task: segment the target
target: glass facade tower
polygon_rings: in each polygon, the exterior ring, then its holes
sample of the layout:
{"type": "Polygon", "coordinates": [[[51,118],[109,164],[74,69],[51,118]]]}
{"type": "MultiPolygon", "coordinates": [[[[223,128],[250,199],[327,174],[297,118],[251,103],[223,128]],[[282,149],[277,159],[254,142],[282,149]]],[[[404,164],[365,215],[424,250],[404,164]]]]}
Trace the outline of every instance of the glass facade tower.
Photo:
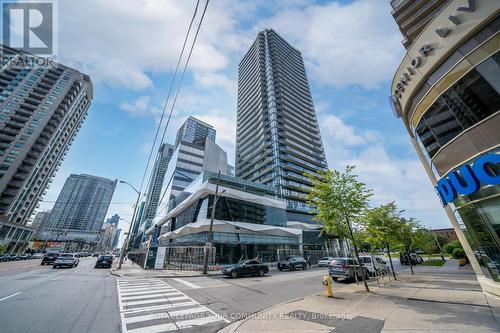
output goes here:
{"type": "Polygon", "coordinates": [[[269,185],[275,188],[279,197],[284,198],[287,204],[288,219],[305,222],[311,221],[312,208],[306,204],[306,196],[311,185],[304,173],[316,174],[320,170],[327,169],[327,163],[303,61],[300,51],[293,47],[274,31],[266,29],[259,34],[239,65],[238,83],[236,160],[235,172],[236,177],[269,185]]]}
{"type": "MultiPolygon", "coordinates": [[[[485,293],[500,296],[500,93],[500,5],[499,1],[477,0],[473,1],[447,1],[414,39],[394,76],[391,99],[394,113],[403,121],[416,151],[429,177],[471,264],[485,293]]],[[[434,4],[439,1],[400,1],[404,6],[434,4]]],[[[395,12],[404,15],[404,7],[395,6],[395,12]]]]}

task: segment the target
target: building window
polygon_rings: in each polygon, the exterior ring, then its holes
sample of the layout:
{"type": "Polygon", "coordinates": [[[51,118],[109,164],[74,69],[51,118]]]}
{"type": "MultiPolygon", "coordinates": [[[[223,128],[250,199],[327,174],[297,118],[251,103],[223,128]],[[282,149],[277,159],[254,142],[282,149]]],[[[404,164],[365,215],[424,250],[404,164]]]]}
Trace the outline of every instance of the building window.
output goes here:
{"type": "Polygon", "coordinates": [[[466,237],[474,252],[475,256],[481,265],[486,276],[489,276],[496,281],[500,283],[500,196],[471,204],[458,208],[457,212],[459,216],[457,216],[461,222],[466,237]]]}
{"type": "Polygon", "coordinates": [[[416,136],[420,144],[431,158],[436,154],[438,150],[459,135],[465,130],[500,110],[500,52],[497,53],[480,64],[472,70],[440,96],[423,116],[416,128],[416,136]]]}

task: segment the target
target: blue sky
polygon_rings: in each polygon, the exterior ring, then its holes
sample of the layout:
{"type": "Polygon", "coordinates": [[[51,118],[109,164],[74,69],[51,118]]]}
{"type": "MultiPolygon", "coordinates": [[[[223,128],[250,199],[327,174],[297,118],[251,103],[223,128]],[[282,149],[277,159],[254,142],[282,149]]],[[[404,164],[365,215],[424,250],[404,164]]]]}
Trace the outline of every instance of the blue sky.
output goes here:
{"type": "MultiPolygon", "coordinates": [[[[238,63],[259,32],[265,28],[273,28],[302,52],[320,125],[330,168],[343,169],[346,164],[356,165],[360,177],[374,190],[373,205],[394,201],[426,226],[446,227],[450,225],[435,193],[416,155],[401,121],[393,117],[388,101],[392,76],[404,52],[397,27],[391,16],[388,0],[333,1],[292,0],[286,1],[245,1],[211,0],[167,134],[167,140],[171,141],[182,122],[191,114],[213,125],[217,131],[217,142],[227,151],[230,162],[234,164],[237,74],[238,63]]],[[[196,2],[192,0],[106,0],[72,0],[59,2],[59,58],[61,62],[74,67],[90,75],[94,84],[94,98],[89,114],[42,204],[40,209],[49,209],[70,173],[86,173],[114,179],[124,179],[139,187],[147,158],[185,33],[196,2]]],[[[110,208],[107,215],[117,213],[129,220],[132,213],[131,203],[135,200],[135,192],[123,185],[118,185],[110,208]]]]}

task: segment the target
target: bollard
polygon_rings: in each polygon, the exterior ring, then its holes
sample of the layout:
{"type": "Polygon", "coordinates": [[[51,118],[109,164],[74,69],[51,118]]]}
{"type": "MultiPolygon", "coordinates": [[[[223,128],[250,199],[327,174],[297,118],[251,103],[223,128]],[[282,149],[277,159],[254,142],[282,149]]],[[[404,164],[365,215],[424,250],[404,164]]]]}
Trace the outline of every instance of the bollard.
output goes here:
{"type": "Polygon", "coordinates": [[[333,297],[333,287],[332,289],[333,282],[332,278],[328,275],[325,275],[323,278],[322,284],[324,285],[325,289],[325,293],[327,297],[333,297]]]}

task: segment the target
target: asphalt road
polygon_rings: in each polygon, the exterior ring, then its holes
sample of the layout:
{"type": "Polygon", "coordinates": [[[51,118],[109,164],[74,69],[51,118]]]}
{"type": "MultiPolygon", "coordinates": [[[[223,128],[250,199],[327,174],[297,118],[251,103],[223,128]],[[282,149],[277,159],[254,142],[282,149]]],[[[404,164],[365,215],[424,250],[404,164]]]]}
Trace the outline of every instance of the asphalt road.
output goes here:
{"type": "MultiPolygon", "coordinates": [[[[33,332],[93,332],[106,333],[182,331],[187,332],[214,332],[231,322],[281,303],[323,292],[322,277],[328,273],[326,268],[311,267],[305,271],[286,271],[280,272],[273,267],[265,277],[248,277],[233,279],[220,276],[167,279],[118,279],[109,274],[109,269],[94,269],[95,258],[81,258],[79,266],[75,268],[63,269],[54,269],[50,266],[40,266],[40,260],[0,263],[0,332],[16,333],[33,332]]],[[[346,286],[345,282],[335,282],[333,290],[338,290],[346,286]]],[[[395,261],[396,272],[401,269],[399,262],[395,261]]]]}
{"type": "Polygon", "coordinates": [[[95,258],[82,258],[77,268],[54,269],[50,266],[40,266],[40,260],[0,263],[0,315],[1,331],[10,333],[33,332],[39,333],[70,332],[94,332],[105,333],[120,332],[119,310],[117,301],[116,278],[109,274],[109,269],[94,269],[95,258]]]}

